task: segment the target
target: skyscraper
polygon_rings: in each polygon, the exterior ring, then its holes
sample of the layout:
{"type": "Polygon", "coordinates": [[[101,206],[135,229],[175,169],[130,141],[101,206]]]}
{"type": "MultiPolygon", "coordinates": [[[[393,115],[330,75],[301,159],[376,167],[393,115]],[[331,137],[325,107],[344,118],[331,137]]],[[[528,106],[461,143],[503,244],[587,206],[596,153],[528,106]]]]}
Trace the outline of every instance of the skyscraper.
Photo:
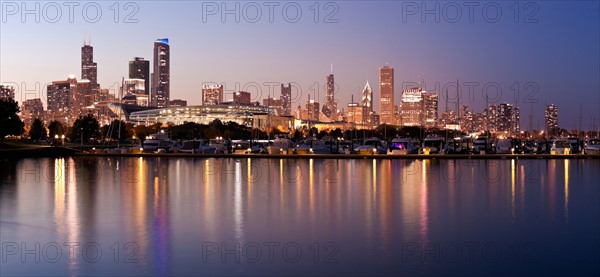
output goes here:
{"type": "Polygon", "coordinates": [[[89,42],[85,42],[81,50],[81,79],[83,80],[87,79],[93,84],[97,84],[97,64],[93,60],[93,48],[89,42]]]}
{"type": "Polygon", "coordinates": [[[558,107],[554,104],[550,104],[552,105],[547,105],[545,108],[545,128],[547,133],[551,136],[557,136],[559,132],[558,121],[558,107]]]}
{"type": "Polygon", "coordinates": [[[75,92],[76,90],[75,96],[73,108],[74,108],[73,112],[73,116],[77,116],[77,113],[80,113],[88,107],[93,106],[95,100],[95,95],[93,91],[94,89],[94,83],[86,79],[84,79],[77,82],[75,92]]]}
{"type": "Polygon", "coordinates": [[[486,127],[487,131],[492,131],[492,132],[497,130],[497,112],[496,105],[494,104],[489,104],[487,108],[484,111],[486,127]]]}
{"type": "MultiPolygon", "coordinates": [[[[81,82],[85,82],[84,88],[79,91],[75,96],[80,108],[85,107],[88,99],[94,100],[98,97],[100,86],[97,81],[97,64],[98,63],[94,62],[93,47],[91,45],[90,41],[85,42],[81,49],[81,72],[82,77],[81,82]]],[[[74,114],[78,111],[73,110],[74,114]]]]}
{"type": "Polygon", "coordinates": [[[366,124],[365,119],[365,108],[362,104],[354,102],[354,98],[352,95],[352,99],[351,103],[348,103],[348,107],[347,108],[348,110],[346,114],[346,121],[351,123],[358,124],[366,124]]]}
{"type": "Polygon", "coordinates": [[[291,106],[292,108],[291,97],[291,85],[289,82],[286,87],[284,84],[281,84],[281,95],[280,97],[281,101],[281,105],[283,112],[283,116],[288,116],[292,115],[291,106]]]}
{"type": "Polygon", "coordinates": [[[135,57],[133,61],[129,61],[129,79],[144,79],[144,93],[149,96],[150,92],[150,75],[149,62],[143,58],[139,57],[135,57]]]}
{"type": "Polygon", "coordinates": [[[425,92],[421,95],[423,96],[424,122],[424,126],[427,128],[433,128],[437,127],[438,117],[438,94],[435,92],[425,92]]]}
{"type": "Polygon", "coordinates": [[[394,119],[394,69],[386,65],[380,68],[380,81],[380,120],[382,124],[395,124],[394,119]]]}
{"type": "Polygon", "coordinates": [[[403,90],[402,94],[401,107],[401,120],[403,126],[422,126],[424,122],[423,112],[424,110],[424,103],[421,88],[409,88],[403,90]]]}
{"type": "Polygon", "coordinates": [[[369,128],[373,127],[373,122],[372,118],[373,112],[373,105],[372,90],[370,86],[368,80],[362,92],[362,103],[363,111],[362,120],[363,124],[365,124],[369,125],[369,128]]]}
{"type": "Polygon", "coordinates": [[[55,81],[47,86],[47,114],[48,120],[57,120],[68,124],[68,118],[75,112],[71,112],[75,109],[75,96],[77,88],[77,81],[74,76],[70,76],[66,81],[55,81]]]}
{"type": "Polygon", "coordinates": [[[520,131],[520,109],[517,107],[513,107],[513,110],[511,116],[511,130],[513,134],[518,134],[520,131]]]}
{"type": "Polygon", "coordinates": [[[512,108],[513,108],[511,104],[506,103],[502,103],[498,106],[497,123],[497,130],[501,132],[510,132],[511,130],[512,108]]]}
{"type": "Polygon", "coordinates": [[[327,87],[325,103],[322,108],[323,115],[324,114],[329,118],[334,119],[336,119],[331,117],[333,116],[334,118],[337,112],[337,105],[335,102],[335,88],[334,75],[330,74],[326,77],[327,87]]]}
{"type": "Polygon", "coordinates": [[[217,105],[223,102],[223,85],[204,85],[202,91],[202,105],[217,105]]]}
{"type": "Polygon", "coordinates": [[[320,112],[319,106],[320,104],[313,99],[310,98],[310,93],[308,96],[308,100],[306,104],[306,109],[308,112],[308,120],[313,121],[319,121],[320,117],[320,112]]]}
{"type": "Polygon", "coordinates": [[[152,86],[151,101],[152,105],[160,108],[169,106],[170,101],[170,47],[168,37],[163,39],[159,39],[154,42],[154,64],[152,76],[152,86]]]}

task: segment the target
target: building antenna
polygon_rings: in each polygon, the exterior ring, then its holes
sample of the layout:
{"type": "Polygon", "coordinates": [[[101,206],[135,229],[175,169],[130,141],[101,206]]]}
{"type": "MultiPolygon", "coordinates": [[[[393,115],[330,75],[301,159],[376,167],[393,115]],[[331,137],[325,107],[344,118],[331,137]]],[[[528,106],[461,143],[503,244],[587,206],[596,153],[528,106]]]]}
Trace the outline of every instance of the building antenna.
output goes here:
{"type": "Polygon", "coordinates": [[[448,95],[449,97],[448,89],[446,89],[445,106],[445,112],[449,111],[448,110],[448,95]]]}
{"type": "Polygon", "coordinates": [[[461,117],[460,110],[460,96],[459,87],[459,83],[458,79],[456,83],[457,87],[457,91],[456,89],[457,97],[456,107],[457,109],[457,121],[460,121],[460,115],[461,117]]]}
{"type": "Polygon", "coordinates": [[[489,119],[490,121],[490,112],[489,105],[488,96],[486,93],[485,97],[486,103],[485,111],[486,109],[486,131],[488,131],[490,130],[489,126],[490,124],[489,119]]]}
{"type": "Polygon", "coordinates": [[[331,62],[330,67],[330,73],[333,74],[333,65],[331,62]]]}
{"type": "Polygon", "coordinates": [[[579,121],[578,136],[579,138],[579,134],[583,131],[581,130],[582,126],[582,104],[580,104],[580,108],[579,121]]]}

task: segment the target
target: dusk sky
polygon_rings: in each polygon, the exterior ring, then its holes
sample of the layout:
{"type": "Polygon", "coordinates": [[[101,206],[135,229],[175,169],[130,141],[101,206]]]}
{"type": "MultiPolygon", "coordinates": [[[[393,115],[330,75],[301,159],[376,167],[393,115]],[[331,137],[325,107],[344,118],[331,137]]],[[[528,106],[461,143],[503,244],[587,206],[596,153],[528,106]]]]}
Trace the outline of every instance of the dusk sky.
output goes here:
{"type": "MultiPolygon", "coordinates": [[[[480,113],[485,104],[482,87],[491,83],[499,84],[503,93],[496,100],[494,88],[488,91],[492,103],[509,102],[521,107],[521,129],[529,130],[529,116],[533,100],[533,128],[543,128],[543,106],[555,102],[559,107],[560,127],[569,129],[578,128],[580,105],[583,111],[582,128],[592,128],[593,119],[600,120],[600,7],[597,1],[564,1],[516,2],[475,2],[473,17],[469,18],[469,7],[463,2],[427,2],[361,1],[319,2],[319,17],[315,24],[314,2],[295,2],[303,12],[296,24],[282,15],[282,7],[288,2],[275,2],[273,22],[269,21],[269,7],[260,1],[262,15],[255,24],[250,22],[256,14],[254,7],[248,5],[238,24],[233,15],[227,15],[223,24],[220,11],[203,19],[203,7],[220,7],[223,2],[231,8],[238,2],[243,14],[245,2],[154,1],[134,2],[139,9],[133,17],[139,23],[123,23],[125,18],[133,9],[124,10],[125,2],[119,2],[120,13],[115,24],[112,2],[97,2],[103,14],[97,23],[87,23],[82,15],[83,2],[75,7],[74,22],[69,22],[67,6],[62,6],[62,16],[53,24],[55,7],[47,7],[47,15],[41,15],[40,22],[36,24],[34,15],[26,15],[24,24],[21,19],[22,11],[11,12],[15,3],[20,10],[22,2],[2,2],[0,37],[0,82],[8,83],[27,84],[27,90],[35,90],[36,82],[45,102],[45,84],[55,80],[65,80],[70,73],[80,78],[80,50],[85,36],[91,34],[94,58],[98,65],[98,81],[102,87],[115,89],[122,77],[128,78],[128,62],[137,56],[152,60],[153,40],[169,37],[171,50],[171,99],[185,99],[190,104],[200,104],[202,83],[224,83],[226,91],[247,89],[256,100],[268,97],[268,82],[284,83],[296,82],[302,90],[300,97],[295,91],[293,107],[304,104],[309,93],[314,94],[318,83],[320,99],[325,99],[325,79],[332,65],[339,91],[336,96],[339,108],[346,107],[352,94],[357,101],[367,80],[374,91],[375,111],[379,111],[378,69],[386,63],[395,68],[395,105],[400,103],[401,85],[425,79],[426,90],[440,90],[435,84],[445,85],[452,82],[479,82],[470,98],[464,86],[461,101],[480,113]],[[433,14],[423,15],[423,5],[432,10],[436,4],[440,4],[439,24],[433,14]],[[336,7],[337,11],[331,18],[339,22],[324,23],[325,19],[336,7]],[[262,84],[260,96],[252,83],[262,84]],[[461,7],[461,15],[456,19],[456,7],[461,7]],[[516,82],[521,96],[515,99],[516,82]],[[536,86],[540,90],[527,98],[536,86]],[[420,9],[409,15],[409,8],[420,9]],[[484,15],[483,8],[486,4],[488,16],[484,15]],[[494,7],[499,7],[501,14],[496,14],[494,7]]],[[[40,97],[40,92],[26,95],[17,92],[17,100],[40,97]]],[[[29,2],[31,10],[38,3],[43,14],[45,2],[29,2]]],[[[440,114],[446,107],[442,97],[439,104],[440,114]]],[[[295,10],[288,5],[288,15],[293,19],[295,10]]],[[[274,96],[279,97],[279,88],[274,96]]]]}

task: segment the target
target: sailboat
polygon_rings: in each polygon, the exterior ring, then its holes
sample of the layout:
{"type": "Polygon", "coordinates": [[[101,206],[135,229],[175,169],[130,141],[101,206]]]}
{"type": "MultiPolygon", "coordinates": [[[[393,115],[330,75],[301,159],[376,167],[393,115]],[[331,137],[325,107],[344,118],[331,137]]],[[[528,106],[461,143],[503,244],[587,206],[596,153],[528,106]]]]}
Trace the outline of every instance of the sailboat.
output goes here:
{"type": "MultiPolygon", "coordinates": [[[[122,114],[121,113],[121,109],[119,109],[118,120],[118,130],[117,147],[115,148],[108,148],[103,151],[106,153],[119,154],[123,154],[128,152],[128,148],[121,148],[120,146],[121,132],[121,127],[122,123],[121,118],[122,114]]],[[[122,104],[122,101],[124,89],[124,78],[122,78],[122,82],[121,86],[120,93],[119,103],[122,104]]],[[[107,133],[105,137],[109,137],[112,133],[113,129],[113,122],[111,122],[108,129],[107,133]]]]}

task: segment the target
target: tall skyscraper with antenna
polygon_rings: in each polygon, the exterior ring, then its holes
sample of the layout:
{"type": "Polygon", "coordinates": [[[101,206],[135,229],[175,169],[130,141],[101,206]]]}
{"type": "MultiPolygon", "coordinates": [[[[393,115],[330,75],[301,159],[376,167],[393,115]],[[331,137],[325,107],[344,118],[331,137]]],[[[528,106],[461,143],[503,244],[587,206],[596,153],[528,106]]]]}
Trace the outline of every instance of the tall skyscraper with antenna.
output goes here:
{"type": "Polygon", "coordinates": [[[89,80],[92,84],[97,84],[97,63],[94,62],[93,49],[91,45],[91,39],[85,40],[84,38],[84,44],[81,49],[81,80],[85,79],[89,80]]]}
{"type": "Polygon", "coordinates": [[[337,112],[337,105],[335,101],[335,87],[334,76],[333,74],[329,74],[326,79],[327,84],[326,91],[326,97],[325,102],[322,109],[323,114],[329,118],[334,120],[337,118],[333,118],[336,116],[337,112]]]}

